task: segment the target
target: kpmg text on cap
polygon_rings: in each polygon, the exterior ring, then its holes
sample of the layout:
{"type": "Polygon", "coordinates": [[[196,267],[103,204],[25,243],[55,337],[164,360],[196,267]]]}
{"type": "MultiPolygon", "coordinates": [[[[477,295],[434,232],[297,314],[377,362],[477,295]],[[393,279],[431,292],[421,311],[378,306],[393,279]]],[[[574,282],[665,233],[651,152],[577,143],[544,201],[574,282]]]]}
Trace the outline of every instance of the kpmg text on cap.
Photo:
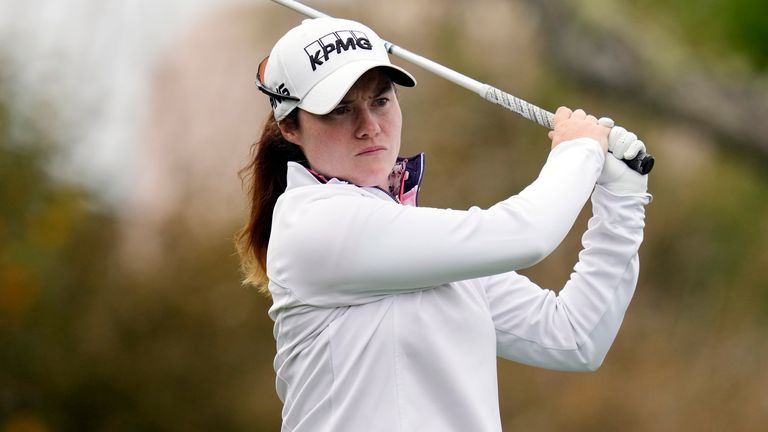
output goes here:
{"type": "Polygon", "coordinates": [[[369,38],[363,32],[350,30],[340,30],[329,34],[306,46],[304,49],[308,56],[313,71],[317,70],[317,67],[323,65],[325,61],[329,61],[330,55],[335,51],[338,55],[351,49],[358,49],[371,50],[372,46],[369,38]],[[346,39],[342,37],[346,35],[346,39]]]}

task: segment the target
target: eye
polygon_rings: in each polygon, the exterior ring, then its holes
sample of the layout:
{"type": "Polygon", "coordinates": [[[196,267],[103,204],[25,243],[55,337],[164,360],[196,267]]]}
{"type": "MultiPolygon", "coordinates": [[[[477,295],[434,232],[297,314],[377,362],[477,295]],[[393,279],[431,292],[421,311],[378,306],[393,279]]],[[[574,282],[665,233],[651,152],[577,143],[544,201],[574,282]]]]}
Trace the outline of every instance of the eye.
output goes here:
{"type": "Polygon", "coordinates": [[[332,114],[337,116],[345,114],[351,111],[350,107],[346,105],[341,105],[337,107],[332,111],[332,114]]]}
{"type": "Polygon", "coordinates": [[[389,102],[390,101],[389,98],[383,97],[381,98],[377,98],[374,102],[375,106],[377,106],[381,107],[386,106],[389,102]]]}

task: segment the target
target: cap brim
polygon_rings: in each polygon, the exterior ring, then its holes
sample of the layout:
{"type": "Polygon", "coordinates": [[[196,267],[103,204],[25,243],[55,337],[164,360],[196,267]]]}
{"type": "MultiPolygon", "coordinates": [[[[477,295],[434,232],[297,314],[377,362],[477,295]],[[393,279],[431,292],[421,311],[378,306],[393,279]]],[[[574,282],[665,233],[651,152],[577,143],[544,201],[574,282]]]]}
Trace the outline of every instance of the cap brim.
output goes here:
{"type": "Polygon", "coordinates": [[[308,112],[319,115],[327,114],[335,108],[355,83],[363,74],[372,69],[378,67],[384,68],[394,83],[406,87],[412,87],[416,85],[416,80],[410,73],[399,67],[391,64],[373,60],[361,60],[347,64],[335,71],[315,85],[299,102],[298,107],[308,112]]]}

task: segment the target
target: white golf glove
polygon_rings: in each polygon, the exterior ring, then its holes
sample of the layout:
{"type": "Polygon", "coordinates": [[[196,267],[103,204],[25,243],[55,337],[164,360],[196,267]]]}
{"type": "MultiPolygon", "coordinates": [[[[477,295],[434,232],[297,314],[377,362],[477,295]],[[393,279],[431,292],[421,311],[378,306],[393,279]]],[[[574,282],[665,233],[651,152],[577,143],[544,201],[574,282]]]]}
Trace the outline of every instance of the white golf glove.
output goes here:
{"type": "Polygon", "coordinates": [[[610,192],[616,195],[624,196],[639,195],[647,193],[648,175],[643,175],[633,170],[622,161],[618,159],[610,153],[606,153],[605,160],[602,172],[597,181],[597,184],[602,186],[610,192]]]}
{"type": "Polygon", "coordinates": [[[643,142],[638,139],[637,135],[620,126],[615,126],[613,120],[606,117],[602,117],[597,121],[603,126],[611,128],[608,139],[608,151],[612,153],[616,158],[631,160],[635,158],[640,151],[645,152],[646,148],[643,142]]]}

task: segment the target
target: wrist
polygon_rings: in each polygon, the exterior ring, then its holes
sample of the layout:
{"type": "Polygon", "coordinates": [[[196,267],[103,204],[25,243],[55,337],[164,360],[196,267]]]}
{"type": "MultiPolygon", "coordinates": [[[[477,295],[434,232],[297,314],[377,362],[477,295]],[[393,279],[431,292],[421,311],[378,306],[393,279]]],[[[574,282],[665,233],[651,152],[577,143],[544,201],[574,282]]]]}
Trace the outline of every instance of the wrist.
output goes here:
{"type": "Polygon", "coordinates": [[[601,186],[613,194],[621,196],[643,195],[647,195],[647,189],[648,175],[643,175],[631,169],[624,163],[611,154],[607,154],[602,171],[596,183],[601,186]]]}

